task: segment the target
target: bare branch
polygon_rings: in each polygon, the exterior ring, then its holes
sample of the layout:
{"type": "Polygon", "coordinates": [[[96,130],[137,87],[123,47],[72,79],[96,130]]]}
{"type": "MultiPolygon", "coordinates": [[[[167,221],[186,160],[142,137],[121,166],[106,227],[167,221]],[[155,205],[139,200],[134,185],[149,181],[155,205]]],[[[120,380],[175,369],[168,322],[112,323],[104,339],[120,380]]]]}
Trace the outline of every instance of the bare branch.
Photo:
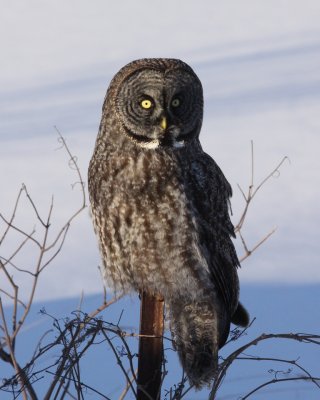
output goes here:
{"type": "MultiPolygon", "coordinates": [[[[220,387],[227,372],[230,367],[234,361],[239,359],[243,360],[245,357],[241,357],[241,354],[245,354],[245,351],[249,348],[253,346],[257,346],[261,342],[268,340],[274,339],[285,340],[292,340],[301,343],[312,343],[320,346],[320,335],[307,334],[295,333],[285,333],[283,334],[263,334],[259,336],[253,340],[244,345],[240,347],[232,353],[225,359],[221,363],[217,371],[217,375],[212,388],[209,399],[214,400],[217,392],[220,387]]],[[[317,382],[319,378],[313,377],[307,372],[304,380],[310,381],[319,386],[317,382]]],[[[247,357],[246,355],[245,359],[260,361],[264,359],[253,356],[247,357]]],[[[267,358],[268,361],[273,360],[276,362],[280,362],[280,359],[274,358],[267,358]]],[[[290,364],[294,363],[290,360],[284,360],[284,363],[290,364]]],[[[302,372],[304,369],[300,365],[302,372]]],[[[298,366],[297,362],[295,365],[298,366]]]]}
{"type": "Polygon", "coordinates": [[[241,397],[241,400],[245,400],[249,398],[253,394],[260,390],[261,389],[269,385],[283,382],[290,381],[307,381],[314,380],[316,379],[320,381],[320,376],[319,378],[299,377],[292,377],[288,378],[283,378],[273,379],[266,382],[258,386],[250,392],[243,397],[241,397]]]}
{"type": "Polygon", "coordinates": [[[271,231],[263,238],[250,250],[249,250],[243,237],[241,231],[239,231],[239,236],[242,242],[243,246],[245,250],[245,255],[239,258],[240,263],[242,262],[248,257],[257,249],[266,241],[276,232],[276,228],[275,228],[271,231]]]}
{"type": "Polygon", "coordinates": [[[7,228],[6,228],[2,237],[0,240],[0,247],[4,240],[9,230],[11,225],[13,222],[14,221],[17,209],[20,199],[21,195],[24,190],[24,187],[22,187],[19,192],[15,202],[13,211],[11,215],[11,217],[9,221],[9,224],[7,224],[7,228]]]}
{"type": "Polygon", "coordinates": [[[10,362],[14,367],[20,384],[21,390],[22,395],[24,400],[28,400],[26,390],[27,390],[32,400],[37,400],[37,397],[33,389],[33,388],[24,372],[20,367],[15,357],[14,350],[12,344],[12,340],[9,333],[8,326],[6,320],[2,302],[1,297],[0,298],[0,316],[3,322],[2,326],[3,326],[5,333],[5,338],[7,346],[9,350],[10,356],[11,361],[10,362]]]}
{"type": "Polygon", "coordinates": [[[242,229],[248,213],[251,203],[253,199],[257,193],[265,184],[270,178],[280,174],[280,169],[284,162],[290,158],[286,157],[283,157],[276,167],[256,186],[254,182],[254,148],[252,140],[251,143],[251,172],[250,183],[248,187],[248,191],[247,196],[244,192],[238,183],[238,187],[245,201],[245,205],[238,222],[234,229],[235,233],[239,235],[245,254],[241,257],[239,257],[239,261],[242,262],[247,258],[265,242],[275,232],[274,228],[270,233],[266,235],[250,250],[247,245],[242,234],[242,229]]]}
{"type": "Polygon", "coordinates": [[[127,382],[125,387],[121,394],[120,395],[119,399],[117,400],[124,400],[124,399],[126,396],[130,388],[134,381],[136,381],[136,375],[138,370],[136,368],[135,373],[132,377],[130,381],[131,382],[127,382]]]}
{"type": "MultiPolygon", "coordinates": [[[[133,386],[131,379],[125,369],[119,356],[117,351],[112,342],[112,341],[104,331],[103,329],[102,332],[102,333],[112,350],[116,358],[117,362],[117,363],[122,371],[126,379],[126,382],[130,385],[130,389],[136,398],[137,394],[135,389],[133,386]]],[[[132,374],[135,378],[135,374],[133,369],[132,374]]]]}

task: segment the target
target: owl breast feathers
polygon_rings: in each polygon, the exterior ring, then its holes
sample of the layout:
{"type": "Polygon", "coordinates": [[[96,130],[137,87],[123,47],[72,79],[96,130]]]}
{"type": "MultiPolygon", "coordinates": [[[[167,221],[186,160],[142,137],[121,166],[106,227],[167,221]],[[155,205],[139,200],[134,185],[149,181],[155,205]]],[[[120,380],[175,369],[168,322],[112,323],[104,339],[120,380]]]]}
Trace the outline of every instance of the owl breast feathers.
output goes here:
{"type": "Polygon", "coordinates": [[[224,344],[228,336],[231,322],[244,326],[248,324],[248,314],[238,301],[239,287],[237,272],[238,260],[231,238],[235,234],[228,211],[231,187],[213,159],[202,151],[199,139],[203,113],[203,98],[201,82],[191,68],[180,60],[170,59],[141,59],[128,64],[117,73],[111,83],[104,102],[101,124],[89,170],[89,190],[94,227],[99,239],[104,268],[103,273],[108,284],[118,293],[142,291],[162,294],[168,307],[172,334],[181,362],[191,383],[198,387],[210,382],[214,375],[217,364],[218,349],[224,344]]]}

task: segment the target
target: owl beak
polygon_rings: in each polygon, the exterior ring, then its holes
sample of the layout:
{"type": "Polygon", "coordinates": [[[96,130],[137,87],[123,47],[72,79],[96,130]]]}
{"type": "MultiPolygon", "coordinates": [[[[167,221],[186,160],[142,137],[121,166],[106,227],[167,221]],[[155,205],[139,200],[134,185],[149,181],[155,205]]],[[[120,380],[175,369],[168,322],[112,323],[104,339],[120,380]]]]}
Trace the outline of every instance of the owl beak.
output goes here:
{"type": "Polygon", "coordinates": [[[162,117],[161,122],[160,124],[162,129],[165,130],[167,127],[167,121],[166,117],[162,117]]]}

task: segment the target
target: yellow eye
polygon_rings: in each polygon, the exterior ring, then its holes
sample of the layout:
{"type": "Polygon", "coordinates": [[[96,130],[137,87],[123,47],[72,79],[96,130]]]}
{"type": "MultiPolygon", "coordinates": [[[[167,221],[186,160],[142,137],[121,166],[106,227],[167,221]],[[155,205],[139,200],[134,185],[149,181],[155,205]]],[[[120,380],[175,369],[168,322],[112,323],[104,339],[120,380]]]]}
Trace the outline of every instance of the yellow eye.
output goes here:
{"type": "Polygon", "coordinates": [[[152,106],[152,101],[148,99],[145,99],[140,102],[142,103],[140,103],[142,108],[147,109],[151,108],[152,106]]]}
{"type": "Polygon", "coordinates": [[[173,99],[171,103],[172,107],[176,108],[180,106],[181,103],[179,98],[174,98],[176,99],[173,99]]]}

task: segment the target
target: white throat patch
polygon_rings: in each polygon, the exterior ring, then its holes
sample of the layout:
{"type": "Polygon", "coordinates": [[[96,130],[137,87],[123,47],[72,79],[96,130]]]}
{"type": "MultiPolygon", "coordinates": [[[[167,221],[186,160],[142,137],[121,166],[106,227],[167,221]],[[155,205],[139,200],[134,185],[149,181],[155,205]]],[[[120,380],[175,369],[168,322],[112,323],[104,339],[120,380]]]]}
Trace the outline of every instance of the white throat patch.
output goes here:
{"type": "Polygon", "coordinates": [[[159,147],[160,143],[159,140],[155,139],[156,140],[153,140],[149,142],[138,142],[139,146],[143,147],[144,148],[150,149],[154,149],[158,147],[159,147]]]}

